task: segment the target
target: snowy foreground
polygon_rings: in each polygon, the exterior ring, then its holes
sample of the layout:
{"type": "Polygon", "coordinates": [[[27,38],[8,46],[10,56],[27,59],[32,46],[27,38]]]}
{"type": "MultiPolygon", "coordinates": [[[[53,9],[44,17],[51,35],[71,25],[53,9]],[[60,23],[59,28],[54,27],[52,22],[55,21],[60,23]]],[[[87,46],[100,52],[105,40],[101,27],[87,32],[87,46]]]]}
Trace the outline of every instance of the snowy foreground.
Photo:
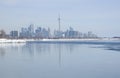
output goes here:
{"type": "Polygon", "coordinates": [[[108,43],[109,41],[109,43],[113,42],[116,43],[120,43],[120,39],[108,38],[103,38],[99,39],[0,39],[0,44],[9,43],[108,43]]]}
{"type": "Polygon", "coordinates": [[[26,41],[27,40],[17,39],[0,39],[0,43],[25,43],[26,41]]]}

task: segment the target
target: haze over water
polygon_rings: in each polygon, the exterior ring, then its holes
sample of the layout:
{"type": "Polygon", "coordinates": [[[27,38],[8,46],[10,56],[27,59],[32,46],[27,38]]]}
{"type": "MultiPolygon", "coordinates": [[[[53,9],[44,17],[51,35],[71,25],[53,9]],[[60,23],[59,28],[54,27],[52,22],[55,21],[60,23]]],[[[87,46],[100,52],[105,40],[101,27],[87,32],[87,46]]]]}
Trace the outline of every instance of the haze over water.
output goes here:
{"type": "Polygon", "coordinates": [[[84,44],[76,44],[72,43],[68,44],[58,44],[38,43],[28,43],[26,44],[8,44],[0,45],[0,78],[120,78],[120,63],[119,61],[120,57],[119,44],[115,45],[108,45],[84,44]]]}

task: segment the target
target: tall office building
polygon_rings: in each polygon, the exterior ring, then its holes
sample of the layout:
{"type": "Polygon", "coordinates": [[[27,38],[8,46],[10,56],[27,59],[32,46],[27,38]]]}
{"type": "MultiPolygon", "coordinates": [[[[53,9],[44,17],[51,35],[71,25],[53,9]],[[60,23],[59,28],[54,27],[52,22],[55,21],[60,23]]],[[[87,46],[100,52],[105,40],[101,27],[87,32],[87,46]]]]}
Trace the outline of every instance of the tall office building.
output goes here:
{"type": "Polygon", "coordinates": [[[34,25],[32,23],[28,28],[28,30],[30,33],[34,33],[34,25]]]}
{"type": "Polygon", "coordinates": [[[18,31],[11,31],[10,33],[10,37],[13,38],[18,38],[18,31]]]}
{"type": "Polygon", "coordinates": [[[28,36],[29,38],[33,38],[34,36],[34,25],[32,23],[28,28],[28,36]]]}

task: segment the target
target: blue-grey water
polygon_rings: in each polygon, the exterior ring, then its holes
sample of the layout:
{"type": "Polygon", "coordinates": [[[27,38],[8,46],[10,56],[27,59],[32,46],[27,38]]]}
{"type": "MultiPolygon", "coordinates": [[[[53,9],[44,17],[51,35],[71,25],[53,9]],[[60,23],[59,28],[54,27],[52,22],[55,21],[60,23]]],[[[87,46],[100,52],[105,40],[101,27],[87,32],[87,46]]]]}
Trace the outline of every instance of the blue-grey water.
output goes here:
{"type": "Polygon", "coordinates": [[[61,44],[37,43],[30,43],[25,44],[1,44],[0,47],[0,78],[120,78],[120,45],[116,44],[112,45],[109,44],[105,45],[99,44],[101,45],[91,44],[71,44],[73,43],[67,44],[61,44]]]}

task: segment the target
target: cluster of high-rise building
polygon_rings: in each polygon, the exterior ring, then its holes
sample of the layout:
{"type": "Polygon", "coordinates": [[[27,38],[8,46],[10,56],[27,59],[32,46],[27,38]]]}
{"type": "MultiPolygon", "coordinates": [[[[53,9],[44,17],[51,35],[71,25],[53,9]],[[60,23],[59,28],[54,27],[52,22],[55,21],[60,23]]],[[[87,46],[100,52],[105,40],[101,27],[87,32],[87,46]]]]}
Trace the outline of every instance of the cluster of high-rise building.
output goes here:
{"type": "Polygon", "coordinates": [[[70,28],[65,31],[54,31],[54,38],[98,38],[97,35],[93,34],[92,32],[84,33],[74,30],[71,26],[70,28]]]}
{"type": "Polygon", "coordinates": [[[22,39],[26,38],[24,39],[29,39],[34,38],[35,39],[50,38],[97,38],[97,35],[93,34],[92,32],[84,33],[80,32],[75,30],[71,27],[65,31],[61,31],[60,29],[56,30],[55,29],[53,34],[51,34],[50,28],[46,28],[38,27],[35,29],[34,30],[34,25],[32,24],[26,28],[22,27],[20,31],[16,31],[16,30],[11,31],[9,35],[6,35],[4,30],[0,30],[0,38],[5,38],[16,39],[20,38],[22,39]]]}
{"type": "Polygon", "coordinates": [[[48,28],[49,29],[38,27],[38,28],[34,30],[34,27],[32,23],[28,28],[21,28],[20,35],[19,33],[19,38],[49,38],[50,36],[50,29],[48,28]]]}

